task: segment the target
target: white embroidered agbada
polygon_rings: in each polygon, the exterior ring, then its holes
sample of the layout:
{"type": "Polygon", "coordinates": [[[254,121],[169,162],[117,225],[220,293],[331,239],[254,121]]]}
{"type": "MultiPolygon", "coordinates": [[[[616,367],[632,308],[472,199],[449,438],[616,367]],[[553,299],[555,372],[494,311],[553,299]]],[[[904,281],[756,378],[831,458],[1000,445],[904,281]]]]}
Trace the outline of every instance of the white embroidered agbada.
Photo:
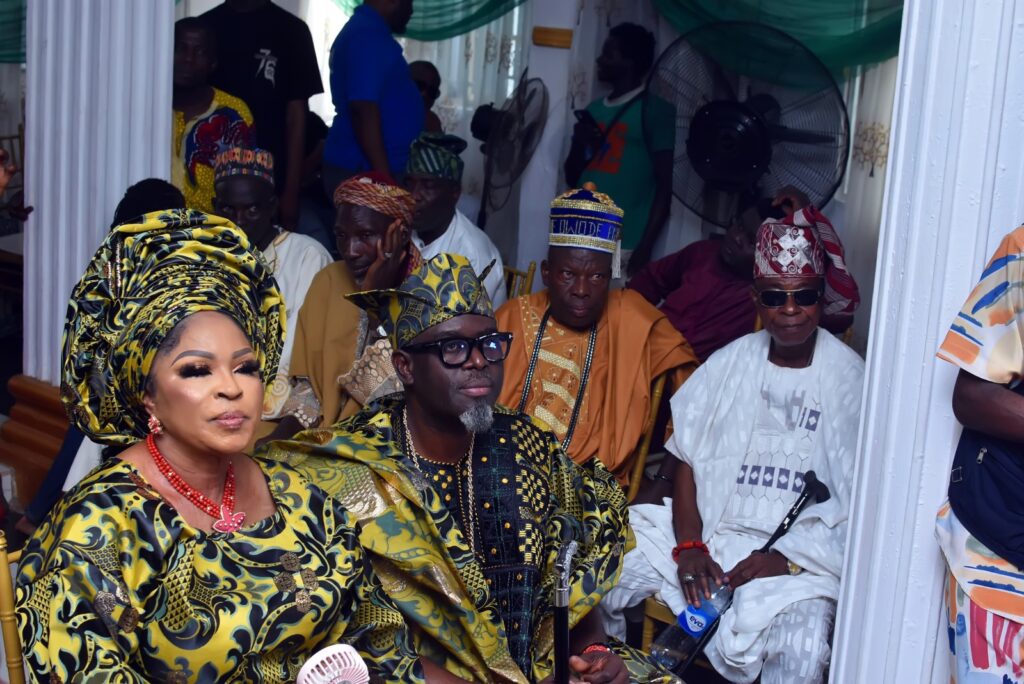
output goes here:
{"type": "Polygon", "coordinates": [[[429,244],[424,244],[417,234],[412,235],[414,243],[426,261],[441,253],[457,254],[466,257],[472,265],[474,270],[479,274],[493,261],[494,263],[483,284],[496,311],[507,299],[502,257],[490,237],[457,209],[445,232],[429,244]]]}
{"type": "MultiPolygon", "coordinates": [[[[711,356],[670,401],[676,431],[665,448],[693,468],[705,544],[725,572],[766,542],[801,491],[803,473],[811,468],[831,492],[829,501],[809,506],[792,527],[773,547],[805,570],[800,574],[754,580],[739,588],[709,647],[731,670],[753,679],[761,667],[772,621],[794,603],[808,599],[837,599],[844,550],[860,409],[864,365],[859,356],[823,329],[819,329],[812,365],[804,369],[785,369],[768,362],[770,337],[765,330],[739,339],[711,356]]],[[[638,544],[627,556],[620,585],[603,599],[607,625],[614,624],[615,611],[637,603],[656,590],[677,615],[686,605],[669,551],[677,544],[672,524],[671,498],[664,504],[631,506],[630,519],[638,544]]]]}

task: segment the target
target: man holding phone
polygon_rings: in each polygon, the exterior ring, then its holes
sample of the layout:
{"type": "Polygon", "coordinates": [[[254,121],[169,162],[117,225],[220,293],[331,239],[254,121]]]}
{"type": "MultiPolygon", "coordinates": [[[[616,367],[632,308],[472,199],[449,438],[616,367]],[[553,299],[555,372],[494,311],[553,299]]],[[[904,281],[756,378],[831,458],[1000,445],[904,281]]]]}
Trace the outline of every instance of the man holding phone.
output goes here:
{"type": "Polygon", "coordinates": [[[672,187],[673,152],[675,139],[674,111],[668,103],[656,98],[646,101],[645,78],[654,61],[654,35],[637,24],[624,23],[612,28],[597,61],[597,79],[611,87],[609,95],[594,101],[585,110],[577,110],[571,150],[564,166],[566,181],[574,188],[589,180],[612,198],[624,211],[621,270],[624,275],[633,273],[650,261],[653,245],[669,216],[672,187]]]}

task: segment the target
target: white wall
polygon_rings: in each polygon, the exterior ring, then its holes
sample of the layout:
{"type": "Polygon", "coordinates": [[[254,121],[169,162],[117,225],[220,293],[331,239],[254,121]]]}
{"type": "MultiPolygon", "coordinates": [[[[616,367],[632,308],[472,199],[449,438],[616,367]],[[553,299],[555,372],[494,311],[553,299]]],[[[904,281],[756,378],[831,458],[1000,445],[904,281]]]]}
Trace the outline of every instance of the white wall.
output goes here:
{"type": "Polygon", "coordinates": [[[147,177],[167,178],[170,167],[172,38],[173,6],[170,2],[136,2],[132,0],[33,0],[27,4],[26,141],[26,203],[36,208],[26,225],[24,248],[24,373],[54,384],[59,380],[60,343],[70,292],[106,233],[116,204],[130,184],[147,177]]]}
{"type": "Polygon", "coordinates": [[[877,272],[856,486],[842,592],[833,647],[831,681],[839,684],[891,682],[949,682],[948,649],[941,598],[942,560],[934,536],[934,515],[944,497],[958,429],[950,404],[955,369],[933,355],[1001,236],[1020,223],[1024,208],[1024,60],[1024,4],[1009,0],[952,1],[906,0],[877,272]]]}
{"type": "MultiPolygon", "coordinates": [[[[550,202],[559,190],[559,177],[563,160],[562,143],[571,132],[567,125],[569,110],[568,90],[569,82],[570,50],[530,45],[529,76],[542,78],[549,91],[549,115],[542,139],[520,181],[519,227],[516,266],[525,269],[531,261],[541,262],[546,257],[550,202]]],[[[532,27],[572,28],[576,20],[578,8],[576,0],[545,0],[534,3],[532,10],[532,27]]],[[[541,287],[538,279],[535,283],[535,289],[541,287]]]]}

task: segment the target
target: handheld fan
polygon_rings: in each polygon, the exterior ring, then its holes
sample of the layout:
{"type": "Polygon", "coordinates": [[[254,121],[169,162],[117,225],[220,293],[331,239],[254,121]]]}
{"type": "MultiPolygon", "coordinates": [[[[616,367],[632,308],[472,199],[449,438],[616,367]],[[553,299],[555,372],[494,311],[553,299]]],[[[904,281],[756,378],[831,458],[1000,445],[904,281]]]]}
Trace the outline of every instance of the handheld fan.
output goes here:
{"type": "Polygon", "coordinates": [[[296,684],[369,684],[369,674],[366,666],[362,659],[354,648],[346,644],[335,644],[319,651],[310,658],[303,666],[297,675],[296,684]]]}

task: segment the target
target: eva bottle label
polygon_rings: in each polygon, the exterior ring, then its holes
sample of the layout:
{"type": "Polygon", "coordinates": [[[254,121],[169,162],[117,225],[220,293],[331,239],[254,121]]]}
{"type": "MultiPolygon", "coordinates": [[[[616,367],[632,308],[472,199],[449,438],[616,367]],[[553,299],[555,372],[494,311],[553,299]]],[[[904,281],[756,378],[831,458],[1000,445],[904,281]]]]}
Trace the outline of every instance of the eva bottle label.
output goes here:
{"type": "Polygon", "coordinates": [[[714,620],[715,615],[690,605],[688,605],[678,620],[679,625],[689,634],[693,637],[698,638],[702,635],[714,620]]]}

